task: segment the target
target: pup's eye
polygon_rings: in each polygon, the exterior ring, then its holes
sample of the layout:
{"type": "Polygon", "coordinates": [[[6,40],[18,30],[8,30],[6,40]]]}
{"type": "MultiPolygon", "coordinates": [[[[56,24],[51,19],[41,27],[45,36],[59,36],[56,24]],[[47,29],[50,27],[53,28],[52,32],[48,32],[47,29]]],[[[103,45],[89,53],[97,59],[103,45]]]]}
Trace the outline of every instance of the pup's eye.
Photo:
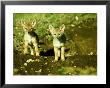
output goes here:
{"type": "Polygon", "coordinates": [[[33,30],[33,28],[29,28],[32,30],[33,30]]]}
{"type": "Polygon", "coordinates": [[[55,33],[54,35],[56,35],[55,33]]]}
{"type": "Polygon", "coordinates": [[[59,33],[58,35],[60,35],[59,33]]]}

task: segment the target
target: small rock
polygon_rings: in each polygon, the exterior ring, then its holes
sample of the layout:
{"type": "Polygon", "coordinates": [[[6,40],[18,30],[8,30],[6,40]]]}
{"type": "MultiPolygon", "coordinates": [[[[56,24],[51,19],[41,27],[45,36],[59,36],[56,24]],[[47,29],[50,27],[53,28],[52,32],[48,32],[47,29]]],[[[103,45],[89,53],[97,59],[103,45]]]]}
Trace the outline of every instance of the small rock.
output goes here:
{"type": "Polygon", "coordinates": [[[24,72],[27,73],[27,71],[24,72]]]}
{"type": "Polygon", "coordinates": [[[25,66],[27,66],[27,63],[24,63],[25,66]]]}
{"type": "Polygon", "coordinates": [[[75,66],[74,66],[75,68],[77,67],[75,66]]]}

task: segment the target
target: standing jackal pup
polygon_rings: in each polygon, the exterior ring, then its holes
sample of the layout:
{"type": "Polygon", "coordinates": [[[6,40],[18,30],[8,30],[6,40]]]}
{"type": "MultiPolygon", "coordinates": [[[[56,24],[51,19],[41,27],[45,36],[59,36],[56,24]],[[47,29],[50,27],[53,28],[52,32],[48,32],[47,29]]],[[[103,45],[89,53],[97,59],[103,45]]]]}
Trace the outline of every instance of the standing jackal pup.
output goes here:
{"type": "Polygon", "coordinates": [[[30,49],[31,53],[31,55],[32,55],[36,54],[34,55],[39,56],[38,44],[39,40],[37,34],[33,31],[36,24],[36,21],[35,20],[31,21],[32,20],[25,21],[21,20],[21,26],[23,27],[24,33],[24,52],[23,50],[24,54],[27,54],[28,53],[28,49],[30,49]]]}
{"type": "Polygon", "coordinates": [[[54,51],[55,57],[54,61],[58,61],[58,58],[61,57],[61,60],[64,61],[65,59],[65,46],[64,45],[66,41],[66,38],[64,34],[65,25],[63,23],[63,25],[59,27],[61,28],[56,29],[58,28],[55,28],[51,25],[49,25],[49,29],[48,29],[52,35],[53,37],[53,41],[54,51]]]}

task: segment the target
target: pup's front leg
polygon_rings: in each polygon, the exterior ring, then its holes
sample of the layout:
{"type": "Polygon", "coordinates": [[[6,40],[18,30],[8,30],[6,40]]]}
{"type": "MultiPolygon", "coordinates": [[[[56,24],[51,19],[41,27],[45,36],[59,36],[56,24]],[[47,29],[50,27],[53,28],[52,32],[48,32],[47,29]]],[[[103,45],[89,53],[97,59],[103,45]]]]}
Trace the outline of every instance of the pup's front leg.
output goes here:
{"type": "Polygon", "coordinates": [[[34,52],[32,47],[30,46],[29,46],[31,53],[31,55],[34,55],[34,52]]]}
{"type": "Polygon", "coordinates": [[[24,42],[24,49],[23,53],[26,54],[28,53],[28,42],[24,42]]]}
{"type": "Polygon", "coordinates": [[[39,56],[38,44],[39,43],[34,42],[33,43],[35,50],[36,56],[39,56]]]}
{"type": "Polygon", "coordinates": [[[63,47],[65,46],[61,47],[61,60],[64,61],[65,61],[65,47],[63,47]]]}
{"type": "Polygon", "coordinates": [[[55,57],[54,62],[57,62],[58,60],[58,48],[56,47],[54,47],[54,51],[55,57]]]}

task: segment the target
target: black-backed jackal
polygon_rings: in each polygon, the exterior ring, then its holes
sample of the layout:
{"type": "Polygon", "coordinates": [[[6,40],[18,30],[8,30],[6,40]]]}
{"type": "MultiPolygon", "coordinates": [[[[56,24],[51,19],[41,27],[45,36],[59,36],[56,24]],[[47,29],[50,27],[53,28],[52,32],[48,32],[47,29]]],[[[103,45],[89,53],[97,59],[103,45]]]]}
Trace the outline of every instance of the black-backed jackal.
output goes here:
{"type": "Polygon", "coordinates": [[[39,39],[37,35],[34,31],[34,28],[36,24],[36,21],[34,20],[21,20],[21,26],[23,27],[24,33],[24,51],[23,49],[24,54],[27,54],[28,53],[28,49],[30,49],[31,55],[34,55],[39,56],[39,52],[38,47],[39,39]]]}
{"type": "Polygon", "coordinates": [[[54,51],[55,57],[54,61],[58,61],[58,58],[61,57],[61,60],[64,61],[65,59],[65,45],[64,47],[66,40],[66,38],[64,32],[65,26],[64,23],[61,27],[60,25],[60,28],[55,28],[51,25],[49,25],[49,27],[48,31],[50,31],[50,33],[51,33],[53,37],[53,41],[54,51]]]}

